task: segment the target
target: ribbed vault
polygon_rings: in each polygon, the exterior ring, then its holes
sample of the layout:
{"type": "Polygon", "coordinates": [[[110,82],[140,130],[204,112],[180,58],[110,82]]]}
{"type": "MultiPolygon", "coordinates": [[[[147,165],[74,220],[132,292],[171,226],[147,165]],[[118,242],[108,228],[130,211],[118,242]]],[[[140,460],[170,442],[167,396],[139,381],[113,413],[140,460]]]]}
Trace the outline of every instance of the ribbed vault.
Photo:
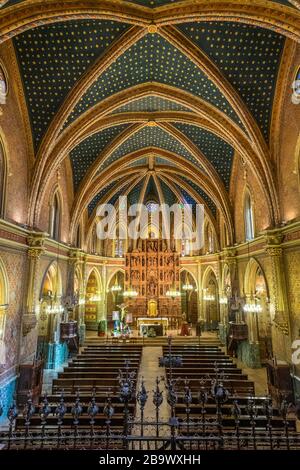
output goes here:
{"type": "Polygon", "coordinates": [[[31,185],[29,223],[37,224],[47,186],[53,175],[65,159],[71,160],[74,196],[71,218],[71,239],[74,240],[78,224],[86,211],[88,220],[86,235],[90,232],[96,216],[97,205],[101,202],[116,203],[119,195],[124,194],[136,202],[146,198],[154,191],[160,201],[168,202],[189,200],[204,204],[207,215],[217,234],[220,217],[224,219],[230,243],[235,241],[229,195],[232,184],[231,174],[234,160],[240,158],[251,168],[266,199],[271,223],[279,221],[277,189],[271,160],[273,107],[276,90],[281,89],[277,78],[283,76],[282,68],[291,50],[290,44],[300,39],[300,14],[297,1],[245,0],[232,1],[176,0],[95,1],[10,0],[2,7],[0,23],[0,41],[13,40],[23,82],[34,146],[35,162],[31,185]]]}

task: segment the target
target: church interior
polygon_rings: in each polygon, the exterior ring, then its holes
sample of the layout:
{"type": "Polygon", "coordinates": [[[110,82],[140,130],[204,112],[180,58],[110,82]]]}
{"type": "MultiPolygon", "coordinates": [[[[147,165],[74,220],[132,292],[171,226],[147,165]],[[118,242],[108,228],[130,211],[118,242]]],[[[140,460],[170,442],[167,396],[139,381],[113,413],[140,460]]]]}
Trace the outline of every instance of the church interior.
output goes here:
{"type": "Polygon", "coordinates": [[[300,0],[44,0],[0,0],[0,450],[29,449],[162,449],[300,450],[300,0]],[[99,238],[100,206],[107,203],[120,216],[125,198],[128,206],[144,205],[147,217],[137,238],[123,237],[129,224],[120,217],[110,224],[109,237],[99,238]],[[164,237],[164,208],[176,205],[183,215],[185,204],[191,207],[189,226],[183,218],[176,224],[173,215],[169,237],[164,237]],[[194,236],[199,232],[196,207],[203,207],[200,245],[194,244],[194,236]],[[159,217],[155,218],[157,207],[163,208],[159,217]]]}

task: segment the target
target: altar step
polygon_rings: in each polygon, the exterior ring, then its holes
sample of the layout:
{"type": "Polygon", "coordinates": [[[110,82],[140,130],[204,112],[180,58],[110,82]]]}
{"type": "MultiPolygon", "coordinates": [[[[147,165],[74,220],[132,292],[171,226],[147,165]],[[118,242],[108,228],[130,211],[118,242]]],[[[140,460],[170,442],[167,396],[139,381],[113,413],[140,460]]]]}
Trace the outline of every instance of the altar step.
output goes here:
{"type": "MultiPolygon", "coordinates": [[[[86,346],[91,345],[102,344],[134,344],[148,346],[163,346],[167,345],[168,340],[168,336],[151,338],[133,337],[129,339],[123,340],[118,338],[114,338],[98,337],[88,337],[84,344],[86,346]]],[[[220,346],[221,344],[217,337],[180,337],[172,336],[172,345],[188,345],[192,346],[195,345],[220,346]]]]}

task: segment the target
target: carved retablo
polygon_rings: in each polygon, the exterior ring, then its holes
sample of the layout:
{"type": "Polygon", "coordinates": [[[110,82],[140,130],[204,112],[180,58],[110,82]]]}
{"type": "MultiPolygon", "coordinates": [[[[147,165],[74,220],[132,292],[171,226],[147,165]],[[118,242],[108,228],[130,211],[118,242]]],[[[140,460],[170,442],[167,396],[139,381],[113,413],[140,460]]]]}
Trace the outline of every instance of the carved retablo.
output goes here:
{"type": "Polygon", "coordinates": [[[126,254],[125,275],[125,289],[131,287],[139,293],[136,298],[129,301],[130,305],[130,309],[136,322],[136,317],[161,317],[176,318],[180,316],[181,312],[180,300],[167,297],[165,293],[173,287],[179,289],[179,254],[169,248],[165,240],[151,239],[140,240],[138,248],[126,254]]]}

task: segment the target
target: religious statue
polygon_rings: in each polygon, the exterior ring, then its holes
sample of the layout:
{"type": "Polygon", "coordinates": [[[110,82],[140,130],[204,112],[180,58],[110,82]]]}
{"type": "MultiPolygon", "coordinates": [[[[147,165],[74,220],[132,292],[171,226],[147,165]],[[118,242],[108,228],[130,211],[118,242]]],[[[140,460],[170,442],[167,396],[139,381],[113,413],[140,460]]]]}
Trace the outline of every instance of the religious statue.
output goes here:
{"type": "Polygon", "coordinates": [[[148,310],[147,315],[150,317],[156,317],[157,315],[157,304],[156,300],[152,299],[148,301],[148,310]]]}
{"type": "Polygon", "coordinates": [[[121,304],[116,306],[121,310],[121,316],[120,321],[123,322],[124,322],[125,318],[127,311],[126,313],[127,305],[124,303],[121,304]]]}
{"type": "Polygon", "coordinates": [[[180,336],[189,336],[189,330],[188,326],[187,317],[185,312],[183,312],[182,317],[181,329],[180,336]]]}
{"type": "Polygon", "coordinates": [[[148,290],[149,294],[149,295],[153,296],[156,295],[156,286],[154,280],[152,279],[149,284],[148,290]]]}

